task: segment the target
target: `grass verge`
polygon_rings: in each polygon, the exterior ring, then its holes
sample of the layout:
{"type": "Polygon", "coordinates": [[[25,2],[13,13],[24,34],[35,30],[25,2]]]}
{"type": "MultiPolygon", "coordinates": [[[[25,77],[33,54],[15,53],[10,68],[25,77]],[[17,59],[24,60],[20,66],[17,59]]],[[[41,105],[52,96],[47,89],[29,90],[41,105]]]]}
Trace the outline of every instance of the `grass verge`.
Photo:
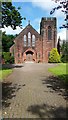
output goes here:
{"type": "Polygon", "coordinates": [[[48,71],[52,72],[56,77],[57,75],[60,79],[64,80],[65,83],[68,83],[68,72],[67,67],[68,69],[68,62],[67,64],[65,63],[59,63],[58,66],[51,68],[48,69],[48,71]]]}
{"type": "Polygon", "coordinates": [[[0,70],[0,80],[2,80],[6,78],[6,77],[12,73],[12,69],[2,69],[4,70],[0,70]]]}

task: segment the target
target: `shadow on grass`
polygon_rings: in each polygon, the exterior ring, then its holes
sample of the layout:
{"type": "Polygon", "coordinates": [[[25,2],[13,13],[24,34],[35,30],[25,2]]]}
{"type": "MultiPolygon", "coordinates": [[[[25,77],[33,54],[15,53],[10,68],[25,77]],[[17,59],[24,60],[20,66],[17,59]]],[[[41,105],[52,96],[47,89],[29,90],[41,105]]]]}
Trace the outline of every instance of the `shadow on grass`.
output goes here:
{"type": "Polygon", "coordinates": [[[63,75],[58,75],[58,79],[59,78],[65,82],[63,83],[67,84],[65,85],[68,86],[68,74],[61,74],[63,75]]]}
{"type": "Polygon", "coordinates": [[[62,80],[63,76],[65,77],[66,79],[68,76],[68,75],[64,75],[66,76],[63,75],[61,76],[56,77],[54,76],[50,76],[44,79],[42,79],[42,84],[46,84],[47,88],[49,88],[50,92],[53,92],[51,93],[56,92],[58,93],[58,95],[62,95],[67,101],[68,99],[68,83],[67,83],[62,80]]]}
{"type": "MultiPolygon", "coordinates": [[[[43,104],[39,105],[32,105],[28,107],[27,111],[33,114],[34,115],[35,115],[40,118],[42,119],[39,120],[44,120],[42,118],[66,118],[67,116],[67,110],[64,108],[60,106],[61,107],[50,106],[46,104],[43,104]]],[[[63,119],[63,120],[64,120],[65,119],[63,119]]]]}
{"type": "Polygon", "coordinates": [[[3,82],[2,85],[2,103],[3,109],[5,107],[9,107],[10,103],[11,104],[9,100],[16,96],[16,91],[17,93],[19,89],[20,90],[22,87],[23,86],[25,85],[12,84],[12,82],[3,82]]]}

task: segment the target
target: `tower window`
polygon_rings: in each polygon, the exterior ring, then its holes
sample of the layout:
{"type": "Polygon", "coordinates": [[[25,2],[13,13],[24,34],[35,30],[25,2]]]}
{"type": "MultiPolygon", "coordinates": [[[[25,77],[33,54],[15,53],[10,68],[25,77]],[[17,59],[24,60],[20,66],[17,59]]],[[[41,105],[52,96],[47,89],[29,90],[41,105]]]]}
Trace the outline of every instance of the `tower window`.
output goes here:
{"type": "Polygon", "coordinates": [[[51,40],[52,38],[52,29],[49,25],[48,30],[48,40],[51,40]]]}
{"type": "Polygon", "coordinates": [[[32,45],[34,48],[35,44],[35,35],[32,35],[32,45]]]}
{"type": "Polygon", "coordinates": [[[29,31],[28,36],[28,46],[31,46],[31,33],[29,31]]]}
{"type": "Polygon", "coordinates": [[[26,35],[24,35],[24,47],[26,47],[27,43],[26,35]]]}

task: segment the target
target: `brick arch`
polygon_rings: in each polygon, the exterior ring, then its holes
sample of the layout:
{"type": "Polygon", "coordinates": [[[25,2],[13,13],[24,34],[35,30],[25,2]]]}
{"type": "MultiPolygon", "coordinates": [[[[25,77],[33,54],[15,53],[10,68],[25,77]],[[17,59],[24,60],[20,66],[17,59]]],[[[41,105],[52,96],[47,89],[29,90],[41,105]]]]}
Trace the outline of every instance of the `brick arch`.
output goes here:
{"type": "Polygon", "coordinates": [[[26,50],[23,55],[23,61],[26,61],[27,53],[31,52],[33,56],[32,57],[32,61],[36,62],[36,52],[31,48],[30,48],[26,50]]]}
{"type": "Polygon", "coordinates": [[[30,51],[34,53],[36,52],[31,48],[30,48],[26,50],[25,53],[29,51],[30,51]]]}

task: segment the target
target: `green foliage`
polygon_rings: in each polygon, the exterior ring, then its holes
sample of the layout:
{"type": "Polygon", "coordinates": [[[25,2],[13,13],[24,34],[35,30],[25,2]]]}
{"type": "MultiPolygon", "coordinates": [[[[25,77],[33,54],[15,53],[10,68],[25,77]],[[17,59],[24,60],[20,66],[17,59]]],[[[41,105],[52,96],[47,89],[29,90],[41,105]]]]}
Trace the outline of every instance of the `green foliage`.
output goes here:
{"type": "Polygon", "coordinates": [[[2,26],[3,28],[5,24],[6,27],[10,26],[14,29],[16,29],[16,25],[17,26],[21,27],[22,25],[21,26],[22,20],[23,19],[19,12],[20,7],[17,9],[13,6],[11,2],[2,2],[1,6],[2,10],[2,26]]]}
{"type": "Polygon", "coordinates": [[[3,52],[2,55],[3,60],[4,59],[6,64],[9,63],[14,63],[14,56],[12,56],[11,57],[10,52],[3,52]]]}
{"type": "Polygon", "coordinates": [[[64,63],[59,63],[58,66],[51,68],[49,68],[49,71],[53,73],[53,74],[57,76],[66,83],[68,83],[68,72],[67,67],[68,69],[68,64],[64,63]]]}
{"type": "Polygon", "coordinates": [[[4,31],[2,34],[2,56],[4,59],[6,64],[7,63],[14,63],[14,56],[11,56],[9,50],[9,48],[15,43],[13,41],[16,36],[10,35],[6,35],[4,31]]]}
{"type": "Polygon", "coordinates": [[[13,64],[14,62],[14,56],[11,56],[10,59],[10,63],[13,64]]]}
{"type": "Polygon", "coordinates": [[[10,61],[10,52],[3,52],[2,55],[3,59],[4,57],[5,63],[9,63],[10,61]]]}
{"type": "Polygon", "coordinates": [[[57,63],[62,62],[60,60],[60,56],[56,48],[53,48],[50,53],[50,54],[48,62],[51,63],[57,63]]]}
{"type": "Polygon", "coordinates": [[[2,51],[5,52],[9,52],[9,48],[14,44],[13,39],[16,37],[12,35],[6,35],[4,31],[2,34],[2,51]]]}
{"type": "Polygon", "coordinates": [[[68,55],[62,55],[61,57],[61,61],[64,63],[68,62],[68,55]]]}
{"type": "MultiPolygon", "coordinates": [[[[62,14],[63,12],[65,16],[64,19],[64,25],[63,23],[61,27],[60,25],[60,29],[63,28],[68,28],[68,13],[67,15],[68,11],[68,0],[51,0],[54,1],[57,3],[58,2],[57,6],[53,8],[51,12],[49,13],[52,14],[53,14],[56,10],[61,10],[62,14]],[[66,21],[66,22],[65,23],[65,21],[66,21]]],[[[60,12],[61,11],[59,11],[59,12],[60,12]]]]}
{"type": "Polygon", "coordinates": [[[63,41],[62,46],[61,44],[61,49],[62,55],[61,56],[61,60],[63,63],[68,62],[68,42],[67,41],[63,41]]]}
{"type": "Polygon", "coordinates": [[[59,55],[60,53],[60,40],[61,42],[60,38],[61,37],[58,38],[57,48],[59,55]]]}

